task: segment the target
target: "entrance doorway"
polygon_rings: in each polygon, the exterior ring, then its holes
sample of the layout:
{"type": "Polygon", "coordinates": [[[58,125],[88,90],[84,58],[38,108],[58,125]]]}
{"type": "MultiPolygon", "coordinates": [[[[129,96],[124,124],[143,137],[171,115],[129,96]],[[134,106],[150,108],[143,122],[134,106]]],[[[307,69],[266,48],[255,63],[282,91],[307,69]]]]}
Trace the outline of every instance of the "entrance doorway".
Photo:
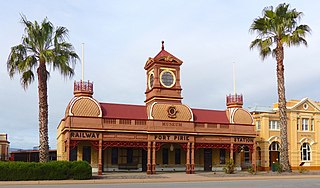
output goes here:
{"type": "Polygon", "coordinates": [[[142,151],[142,172],[146,172],[147,170],[147,151],[143,149],[141,149],[142,151]]]}
{"type": "Polygon", "coordinates": [[[70,150],[70,154],[69,161],[77,161],[77,146],[71,149],[70,150]]]}
{"type": "Polygon", "coordinates": [[[269,165],[271,168],[273,164],[280,162],[280,154],[279,149],[280,151],[280,146],[278,142],[272,142],[270,146],[269,147],[269,159],[270,163],[269,165]]]}
{"type": "Polygon", "coordinates": [[[208,148],[204,149],[204,171],[212,171],[212,150],[211,148],[207,149],[208,148]]]}
{"type": "Polygon", "coordinates": [[[83,146],[83,153],[82,160],[85,161],[87,161],[90,165],[91,163],[91,146],[83,146]]]}

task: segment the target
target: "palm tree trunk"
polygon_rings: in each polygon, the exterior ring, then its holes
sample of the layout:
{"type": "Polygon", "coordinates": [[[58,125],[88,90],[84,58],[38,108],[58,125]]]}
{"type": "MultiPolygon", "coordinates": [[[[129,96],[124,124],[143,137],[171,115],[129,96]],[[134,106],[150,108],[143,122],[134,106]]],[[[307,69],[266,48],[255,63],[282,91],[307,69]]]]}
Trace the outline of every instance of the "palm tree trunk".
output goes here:
{"type": "Polygon", "coordinates": [[[277,74],[278,94],[278,105],[280,116],[280,136],[281,140],[280,155],[280,163],[282,167],[282,170],[287,172],[291,172],[291,167],[289,162],[288,147],[288,143],[287,124],[286,103],[285,93],[284,76],[284,63],[283,65],[284,53],[283,47],[282,45],[278,43],[276,51],[277,69],[277,74]]]}
{"type": "Polygon", "coordinates": [[[40,60],[40,64],[37,71],[38,75],[38,86],[39,106],[39,140],[40,144],[39,151],[39,162],[47,162],[49,157],[48,133],[48,114],[47,93],[47,72],[46,68],[45,61],[40,60]]]}

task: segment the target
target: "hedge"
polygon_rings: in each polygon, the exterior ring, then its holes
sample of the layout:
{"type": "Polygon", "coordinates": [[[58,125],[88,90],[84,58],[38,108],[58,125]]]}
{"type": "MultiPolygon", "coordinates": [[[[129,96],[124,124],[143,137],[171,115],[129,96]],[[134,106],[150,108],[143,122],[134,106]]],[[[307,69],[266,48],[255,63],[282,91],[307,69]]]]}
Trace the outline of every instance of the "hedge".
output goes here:
{"type": "Polygon", "coordinates": [[[3,181],[31,180],[54,180],[75,179],[79,180],[86,179],[90,179],[92,176],[92,168],[87,162],[83,161],[75,161],[71,162],[67,161],[53,161],[45,163],[29,162],[0,162],[0,180],[3,181]]]}

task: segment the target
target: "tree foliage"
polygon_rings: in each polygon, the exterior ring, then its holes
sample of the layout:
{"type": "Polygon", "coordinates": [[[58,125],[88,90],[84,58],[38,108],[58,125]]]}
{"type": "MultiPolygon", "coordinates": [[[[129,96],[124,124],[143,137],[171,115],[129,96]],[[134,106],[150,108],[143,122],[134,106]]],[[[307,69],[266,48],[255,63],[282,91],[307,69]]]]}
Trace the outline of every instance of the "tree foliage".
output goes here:
{"type": "Polygon", "coordinates": [[[280,135],[281,139],[280,156],[280,162],[284,171],[291,171],[291,167],[289,162],[288,147],[286,103],[284,77],[284,47],[298,46],[301,44],[307,46],[307,42],[305,38],[306,34],[312,31],[308,25],[297,25],[303,14],[295,9],[290,9],[288,4],[283,3],[278,5],[275,9],[271,6],[263,9],[263,16],[255,19],[250,27],[250,31],[257,34],[256,39],[251,42],[250,49],[255,48],[259,49],[260,56],[263,60],[267,57],[271,55],[277,60],[277,67],[276,71],[277,75],[278,95],[278,103],[280,119],[280,135]]]}
{"type": "Polygon", "coordinates": [[[7,69],[10,77],[12,78],[17,74],[21,75],[20,81],[25,91],[31,83],[35,80],[35,75],[37,75],[38,81],[39,109],[39,130],[40,148],[39,146],[40,153],[39,158],[40,162],[48,162],[48,113],[47,90],[47,81],[50,75],[47,66],[51,68],[59,70],[62,75],[66,77],[72,77],[74,73],[73,67],[79,57],[75,52],[73,46],[65,40],[68,38],[68,29],[64,27],[54,27],[52,23],[46,18],[40,23],[36,21],[32,22],[27,20],[25,16],[21,14],[21,22],[24,27],[24,34],[22,37],[22,43],[12,47],[7,62],[7,69]]]}

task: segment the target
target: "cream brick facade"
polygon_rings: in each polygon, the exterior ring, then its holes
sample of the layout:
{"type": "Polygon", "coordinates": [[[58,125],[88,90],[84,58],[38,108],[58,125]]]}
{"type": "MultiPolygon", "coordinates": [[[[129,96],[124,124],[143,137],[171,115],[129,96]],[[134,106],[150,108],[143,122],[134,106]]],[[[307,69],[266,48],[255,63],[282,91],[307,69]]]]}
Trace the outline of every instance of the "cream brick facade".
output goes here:
{"type": "MultiPolygon", "coordinates": [[[[300,100],[291,100],[287,102],[288,131],[289,153],[289,158],[292,169],[297,169],[301,165],[308,169],[320,170],[320,147],[319,143],[320,131],[320,103],[307,98],[300,100]]],[[[255,107],[250,109],[253,116],[256,127],[257,135],[257,156],[258,164],[260,164],[262,170],[267,170],[271,167],[273,163],[279,160],[279,147],[281,143],[279,125],[279,115],[278,104],[276,103],[273,107],[267,108],[255,107]]]]}

